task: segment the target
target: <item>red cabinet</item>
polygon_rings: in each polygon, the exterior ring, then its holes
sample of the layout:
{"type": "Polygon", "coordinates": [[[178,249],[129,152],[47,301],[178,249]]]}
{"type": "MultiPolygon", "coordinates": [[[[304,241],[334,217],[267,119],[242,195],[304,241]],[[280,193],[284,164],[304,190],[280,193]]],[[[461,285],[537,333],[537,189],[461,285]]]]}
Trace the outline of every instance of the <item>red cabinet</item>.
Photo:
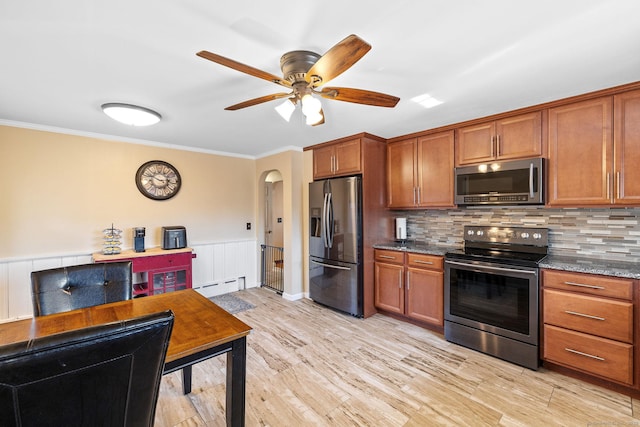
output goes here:
{"type": "Polygon", "coordinates": [[[116,255],[93,254],[94,262],[108,262],[131,261],[133,273],[133,289],[134,297],[158,294],[185,289],[192,287],[192,259],[195,255],[190,248],[170,250],[163,250],[159,248],[151,248],[144,252],[124,251],[116,255]]]}

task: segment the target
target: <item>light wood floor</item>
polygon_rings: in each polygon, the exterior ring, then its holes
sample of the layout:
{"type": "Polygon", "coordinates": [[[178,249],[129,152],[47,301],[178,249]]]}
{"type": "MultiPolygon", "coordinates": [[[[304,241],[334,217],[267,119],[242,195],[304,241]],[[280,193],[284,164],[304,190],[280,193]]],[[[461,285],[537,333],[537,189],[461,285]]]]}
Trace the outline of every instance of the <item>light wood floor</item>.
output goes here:
{"type": "MultiPolygon", "coordinates": [[[[381,315],[362,320],[324,308],[308,300],[289,302],[267,289],[254,288],[235,294],[257,307],[236,315],[255,329],[248,335],[246,418],[247,426],[569,426],[615,426],[640,424],[640,403],[626,396],[545,370],[532,371],[447,342],[442,335],[381,315]]],[[[188,396],[182,395],[179,372],[163,377],[156,415],[156,426],[224,426],[225,357],[219,357],[193,366],[193,392],[188,396]]]]}

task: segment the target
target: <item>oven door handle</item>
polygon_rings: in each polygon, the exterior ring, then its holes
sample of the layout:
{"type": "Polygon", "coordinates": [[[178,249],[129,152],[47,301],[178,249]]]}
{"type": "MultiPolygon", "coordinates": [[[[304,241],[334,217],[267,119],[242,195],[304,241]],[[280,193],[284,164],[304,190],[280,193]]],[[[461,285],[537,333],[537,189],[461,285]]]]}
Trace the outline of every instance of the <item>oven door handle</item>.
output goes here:
{"type": "Polygon", "coordinates": [[[473,264],[464,263],[453,261],[447,260],[444,264],[451,264],[468,268],[472,268],[480,271],[487,270],[499,272],[516,273],[521,273],[535,275],[537,274],[537,271],[525,270],[506,268],[502,267],[480,266],[473,264]]]}

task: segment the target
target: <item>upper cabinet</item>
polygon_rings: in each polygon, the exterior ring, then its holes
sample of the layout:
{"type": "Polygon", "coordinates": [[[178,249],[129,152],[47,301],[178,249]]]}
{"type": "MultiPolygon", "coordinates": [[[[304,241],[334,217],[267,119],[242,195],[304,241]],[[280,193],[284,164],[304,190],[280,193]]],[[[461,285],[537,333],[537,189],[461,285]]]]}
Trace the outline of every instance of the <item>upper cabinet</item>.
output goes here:
{"type": "Polygon", "coordinates": [[[541,111],[518,115],[484,123],[463,127],[457,130],[456,153],[456,166],[480,163],[500,160],[535,157],[539,157],[543,155],[541,111]]]}
{"type": "Polygon", "coordinates": [[[358,138],[321,147],[314,149],[313,160],[314,179],[319,179],[356,174],[362,172],[361,155],[361,140],[358,138]]]}
{"type": "Polygon", "coordinates": [[[614,149],[613,166],[614,174],[613,181],[614,187],[612,191],[614,204],[633,205],[640,205],[640,89],[614,96],[614,149]]]}
{"type": "Polygon", "coordinates": [[[387,145],[387,180],[388,208],[447,207],[454,206],[453,198],[454,190],[453,176],[454,158],[454,131],[448,131],[415,138],[392,142],[387,145]]]}
{"type": "Polygon", "coordinates": [[[575,103],[550,109],[549,114],[549,147],[548,206],[630,205],[640,205],[640,122],[640,90],[575,103]]]}

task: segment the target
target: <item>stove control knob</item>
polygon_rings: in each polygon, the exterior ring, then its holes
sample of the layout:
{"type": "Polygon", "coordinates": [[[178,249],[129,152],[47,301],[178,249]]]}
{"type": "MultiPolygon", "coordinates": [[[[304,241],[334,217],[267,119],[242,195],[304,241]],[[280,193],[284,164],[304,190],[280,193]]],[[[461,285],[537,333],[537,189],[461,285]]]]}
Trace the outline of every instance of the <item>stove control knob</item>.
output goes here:
{"type": "Polygon", "coordinates": [[[522,232],[520,236],[521,238],[525,239],[529,238],[529,233],[525,232],[522,232]]]}
{"type": "Polygon", "coordinates": [[[478,236],[480,236],[484,235],[484,232],[482,230],[478,230],[477,233],[478,236]]]}
{"type": "Polygon", "coordinates": [[[534,239],[541,239],[542,237],[543,236],[539,233],[534,233],[533,236],[534,239]]]}
{"type": "Polygon", "coordinates": [[[474,231],[472,230],[468,230],[467,233],[468,235],[472,236],[474,235],[474,231]]]}

